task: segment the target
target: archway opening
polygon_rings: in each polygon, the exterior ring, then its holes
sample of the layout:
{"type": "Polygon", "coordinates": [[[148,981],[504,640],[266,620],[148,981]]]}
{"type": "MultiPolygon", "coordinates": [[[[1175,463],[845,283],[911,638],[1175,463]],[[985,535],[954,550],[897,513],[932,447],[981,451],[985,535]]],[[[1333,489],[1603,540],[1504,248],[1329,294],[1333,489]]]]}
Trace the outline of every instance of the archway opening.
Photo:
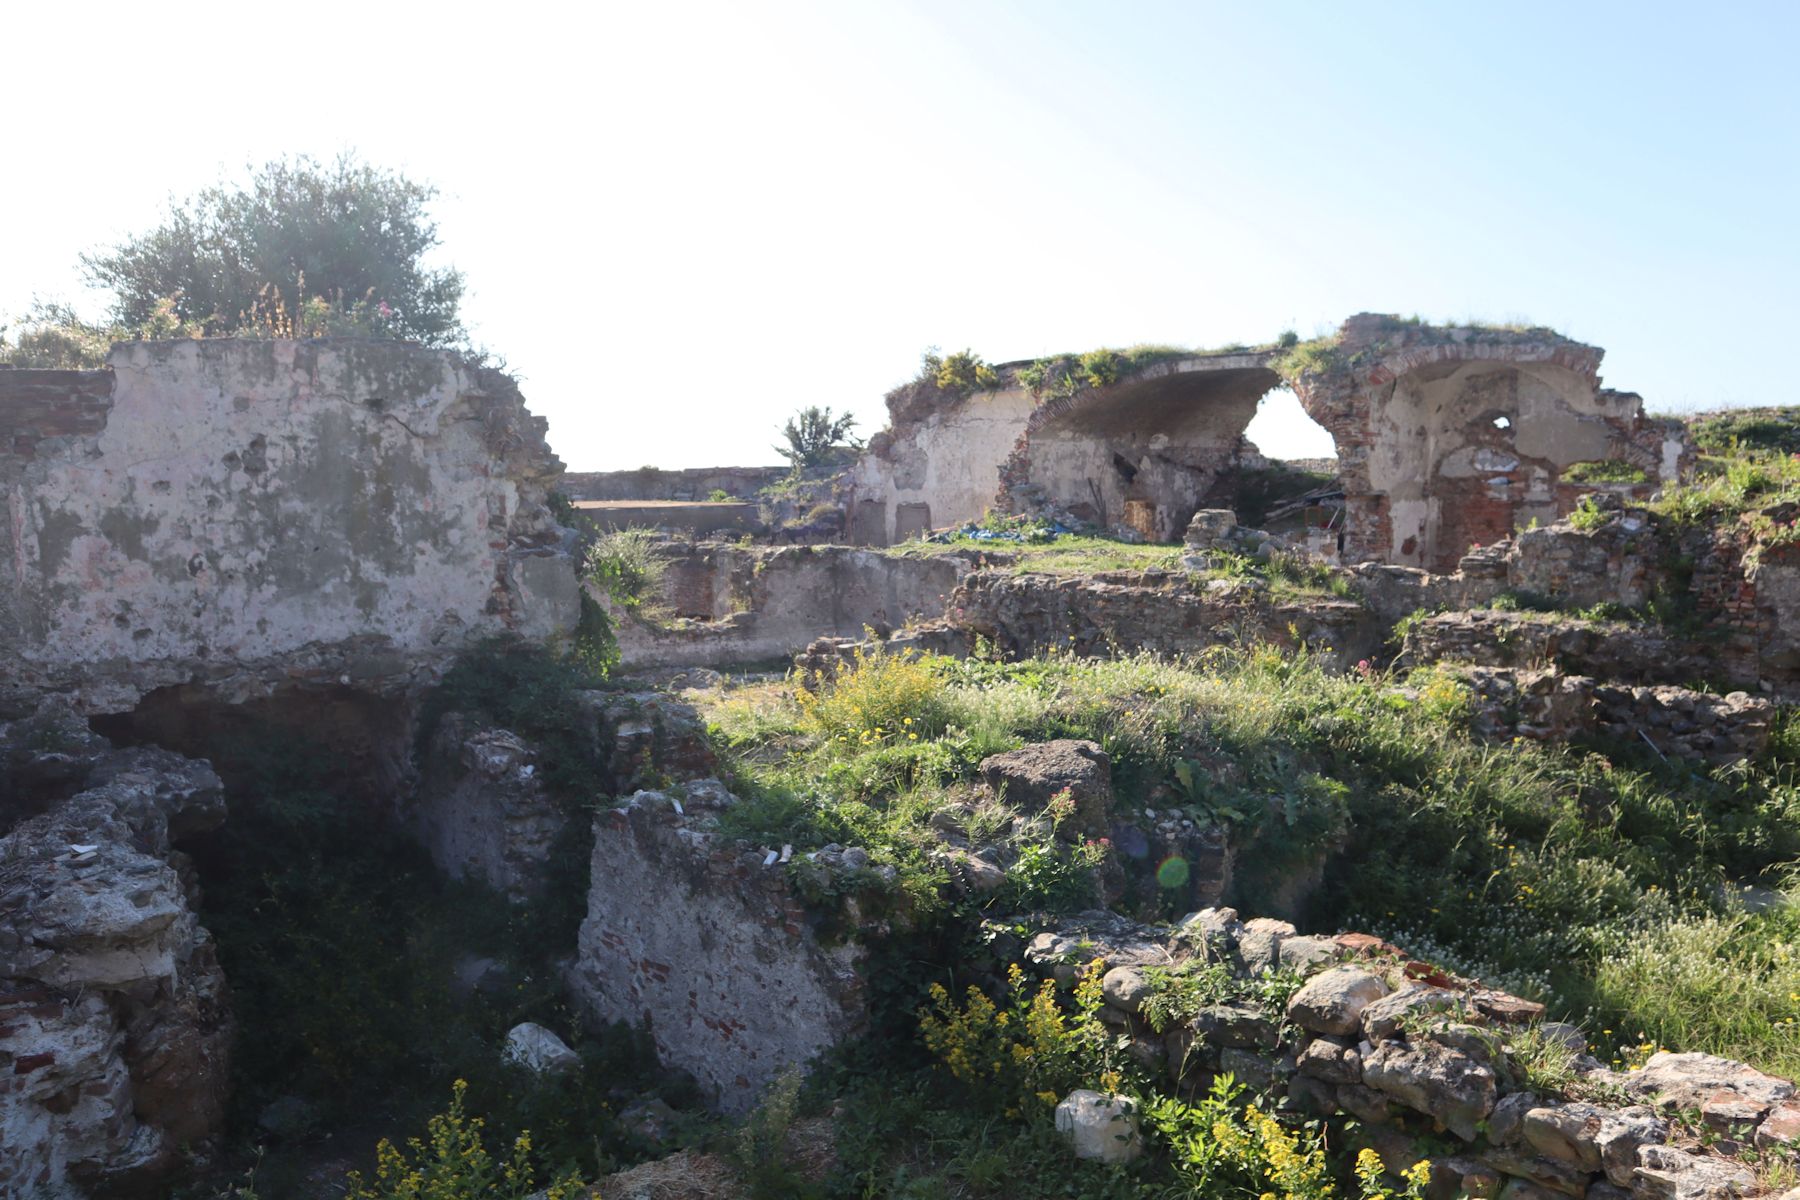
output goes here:
{"type": "Polygon", "coordinates": [[[1243,467],[1244,431],[1262,398],[1280,379],[1260,358],[1248,355],[1225,359],[1194,359],[1095,391],[1048,415],[1030,433],[1028,482],[1057,510],[1074,519],[1158,542],[1178,542],[1197,509],[1228,505],[1243,467]]]}

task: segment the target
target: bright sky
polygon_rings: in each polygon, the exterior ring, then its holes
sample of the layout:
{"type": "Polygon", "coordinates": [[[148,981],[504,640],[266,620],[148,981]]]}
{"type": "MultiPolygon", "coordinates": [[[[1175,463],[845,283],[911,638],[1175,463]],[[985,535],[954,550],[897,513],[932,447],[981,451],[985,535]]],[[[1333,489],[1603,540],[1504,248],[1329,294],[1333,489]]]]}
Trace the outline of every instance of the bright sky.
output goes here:
{"type": "MultiPolygon", "coordinates": [[[[168,201],[278,155],[347,149],[438,186],[443,258],[467,272],[476,340],[505,356],[573,469],[766,463],[781,420],[808,403],[855,410],[865,435],[883,425],[882,392],[913,374],[924,347],[973,348],[992,361],[1143,341],[1209,345],[1323,331],[1357,310],[1540,321],[1607,348],[1607,383],[1643,393],[1654,410],[1798,401],[1767,368],[1800,329],[1799,7],[1791,3],[1238,3],[1009,0],[614,3],[190,5],[23,4],[8,12],[7,128],[0,200],[0,313],[19,312],[37,295],[83,302],[76,254],[154,224],[168,201]]],[[[1329,453],[1292,402],[1268,401],[1251,434],[1272,455],[1329,453]]]]}

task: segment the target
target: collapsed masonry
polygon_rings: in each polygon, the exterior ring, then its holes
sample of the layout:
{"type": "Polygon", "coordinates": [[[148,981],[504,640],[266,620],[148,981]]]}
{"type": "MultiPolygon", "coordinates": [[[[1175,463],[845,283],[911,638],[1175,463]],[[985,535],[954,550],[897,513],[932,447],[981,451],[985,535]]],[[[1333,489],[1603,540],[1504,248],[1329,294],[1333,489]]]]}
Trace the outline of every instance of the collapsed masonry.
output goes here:
{"type": "Polygon", "coordinates": [[[1545,330],[1431,326],[1363,313],[1348,320],[1334,337],[1306,346],[1167,356],[1099,384],[1072,365],[1011,363],[996,369],[995,386],[948,393],[926,378],[889,393],[890,424],[845,478],[846,523],[852,541],[880,546],[980,518],[984,512],[1035,513],[1164,542],[1177,540],[1198,508],[1230,507],[1239,475],[1267,464],[1243,435],[1263,397],[1285,384],[1337,443],[1344,518],[1312,548],[1348,562],[1379,561],[1449,572],[1470,547],[1505,539],[1518,527],[1567,515],[1584,489],[1564,478],[1576,462],[1622,462],[1639,470],[1648,486],[1675,481],[1692,456],[1677,426],[1644,418],[1640,397],[1600,387],[1601,351],[1545,330]]]}

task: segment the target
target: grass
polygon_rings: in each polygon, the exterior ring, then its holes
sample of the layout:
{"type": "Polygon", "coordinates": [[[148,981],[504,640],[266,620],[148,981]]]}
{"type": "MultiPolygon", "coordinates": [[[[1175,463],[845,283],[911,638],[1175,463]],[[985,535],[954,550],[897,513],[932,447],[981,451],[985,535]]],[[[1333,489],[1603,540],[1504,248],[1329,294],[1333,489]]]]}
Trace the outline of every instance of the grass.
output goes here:
{"type": "Polygon", "coordinates": [[[1678,526],[1695,526],[1725,523],[1776,505],[1800,501],[1800,459],[1792,453],[1736,442],[1702,456],[1693,481],[1664,489],[1662,498],[1649,507],[1678,526]]]}
{"type": "Polygon", "coordinates": [[[1271,598],[1278,600],[1306,597],[1320,598],[1359,599],[1349,577],[1330,566],[1287,552],[1273,552],[1266,559],[1215,551],[1212,556],[1221,564],[1205,573],[1208,578],[1221,579],[1260,580],[1267,584],[1271,598]]]}
{"type": "Polygon", "coordinates": [[[1732,410],[1694,416],[1686,422],[1696,444],[1702,452],[1715,455],[1727,455],[1741,451],[1763,451],[1789,455],[1800,452],[1800,408],[1770,407],[1732,410]]]}
{"type": "Polygon", "coordinates": [[[974,550],[1013,558],[1008,568],[1016,574],[1035,573],[1078,575],[1117,571],[1177,570],[1182,552],[1179,547],[1158,543],[1129,543],[1101,537],[1063,535],[1048,543],[1036,544],[956,536],[945,542],[908,541],[888,548],[882,552],[898,557],[928,557],[962,554],[974,550]]]}
{"type": "Polygon", "coordinates": [[[1690,916],[1629,936],[1602,961],[1595,983],[1596,998],[1609,1010],[1629,1014],[1627,1025],[1618,1031],[1628,1049],[1707,1047],[1732,1057],[1747,1058],[1784,1077],[1800,1075],[1800,919],[1794,915],[1800,893],[1790,887],[1780,908],[1758,914],[1738,909],[1690,916]]]}
{"type": "Polygon", "coordinates": [[[1562,473],[1562,479],[1570,482],[1609,483],[1644,483],[1649,478],[1643,468],[1620,459],[1610,459],[1574,463],[1562,473]]]}
{"type": "MultiPolygon", "coordinates": [[[[1404,693],[1380,673],[1331,676],[1314,660],[1259,647],[1177,662],[1143,656],[1095,661],[1056,655],[1012,664],[924,659],[911,663],[904,703],[881,707],[853,675],[842,700],[867,719],[860,728],[823,718],[783,682],[706,693],[700,701],[749,801],[732,814],[739,833],[765,844],[857,843],[897,870],[916,898],[935,895],[933,815],[979,796],[974,769],[983,756],[1048,737],[1091,737],[1113,755],[1117,817],[1150,807],[1233,824],[1239,853],[1235,893],[1249,912],[1287,876],[1334,848],[1309,910],[1320,928],[1363,928],[1455,969],[1549,1002],[1555,1015],[1581,1020],[1609,1054],[1645,1031],[1669,1045],[1741,1056],[1776,1072],[1800,1073],[1792,1028],[1775,1002],[1799,990],[1775,916],[1732,916],[1718,900],[1725,881],[1780,881],[1800,856],[1800,775],[1788,764],[1713,769],[1660,761],[1628,746],[1586,748],[1476,742],[1465,729],[1469,706],[1456,681],[1427,674],[1404,693]],[[1758,998],[1729,1021],[1709,1013],[1704,981],[1689,990],[1645,987],[1658,962],[1710,946],[1716,974],[1758,998]]],[[[975,806],[972,813],[1013,853],[1055,846],[1042,819],[975,806]]],[[[1178,916],[1186,897],[1164,894],[1146,864],[1118,860],[1134,885],[1122,907],[1141,917],[1178,916]]]]}

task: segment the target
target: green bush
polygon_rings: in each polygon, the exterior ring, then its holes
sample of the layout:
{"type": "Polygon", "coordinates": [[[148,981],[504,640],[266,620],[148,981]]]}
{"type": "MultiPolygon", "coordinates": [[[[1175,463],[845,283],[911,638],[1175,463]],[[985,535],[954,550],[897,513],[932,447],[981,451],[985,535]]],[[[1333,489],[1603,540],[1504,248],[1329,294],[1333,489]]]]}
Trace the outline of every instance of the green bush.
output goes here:
{"type": "Polygon", "coordinates": [[[411,1138],[404,1151],[385,1138],[377,1146],[375,1173],[370,1181],[353,1171],[346,1181],[346,1200],[529,1200],[572,1200],[584,1190],[579,1178],[567,1173],[539,1189],[532,1160],[530,1132],[522,1132],[514,1138],[509,1156],[496,1159],[488,1149],[483,1136],[484,1121],[465,1114],[466,1081],[456,1080],[449,1109],[429,1119],[425,1139],[411,1138]]]}
{"type": "Polygon", "coordinates": [[[1576,506],[1569,515],[1569,520],[1572,527],[1581,532],[1592,532],[1601,528],[1608,522],[1611,514],[1600,508],[1592,496],[1584,495],[1579,498],[1576,506]]]}
{"type": "MultiPolygon", "coordinates": [[[[1148,655],[1096,661],[1060,654],[1016,662],[919,659],[857,701],[863,726],[816,720],[786,683],[744,686],[707,701],[707,711],[742,789],[755,798],[732,813],[736,832],[764,845],[861,844],[922,895],[932,879],[933,815],[953,807],[959,822],[988,823],[987,808],[967,809],[980,758],[1031,741],[1073,736],[1095,740],[1110,752],[1122,820],[1156,788],[1173,794],[1154,805],[1234,825],[1239,865],[1230,902],[1254,906],[1273,881],[1328,850],[1323,884],[1309,906],[1322,924],[1380,932],[1420,955],[1550,1002],[1557,1015],[1578,1019],[1596,1007],[1599,969],[1635,931],[1712,915],[1721,879],[1758,880],[1800,858],[1800,780],[1784,765],[1711,771],[1663,761],[1631,743],[1580,748],[1484,743],[1468,732],[1471,693],[1450,671],[1414,671],[1403,691],[1378,670],[1336,676],[1315,659],[1261,646],[1173,662],[1148,655]]],[[[1021,863],[1018,891],[1071,904],[1084,881],[1070,868],[1073,850],[990,823],[978,837],[1008,847],[1021,863]]],[[[1152,917],[1161,889],[1152,881],[1134,894],[1152,917]]],[[[1629,1013],[1629,988],[1606,1001],[1629,1013]]]]}
{"type": "Polygon", "coordinates": [[[931,380],[939,390],[959,397],[966,396],[978,389],[993,390],[998,388],[1002,381],[997,371],[971,350],[966,349],[941,357],[927,354],[926,366],[931,369],[931,380]]]}
{"type": "Polygon", "coordinates": [[[1115,350],[1100,348],[1081,355],[1079,361],[1081,375],[1090,386],[1098,387],[1109,386],[1118,380],[1125,365],[1123,357],[1115,350]]]}
{"type": "Polygon", "coordinates": [[[614,603],[629,610],[641,609],[658,599],[667,564],[656,552],[661,539],[652,531],[633,528],[609,531],[597,535],[587,549],[584,562],[586,580],[605,592],[614,603]]]}

